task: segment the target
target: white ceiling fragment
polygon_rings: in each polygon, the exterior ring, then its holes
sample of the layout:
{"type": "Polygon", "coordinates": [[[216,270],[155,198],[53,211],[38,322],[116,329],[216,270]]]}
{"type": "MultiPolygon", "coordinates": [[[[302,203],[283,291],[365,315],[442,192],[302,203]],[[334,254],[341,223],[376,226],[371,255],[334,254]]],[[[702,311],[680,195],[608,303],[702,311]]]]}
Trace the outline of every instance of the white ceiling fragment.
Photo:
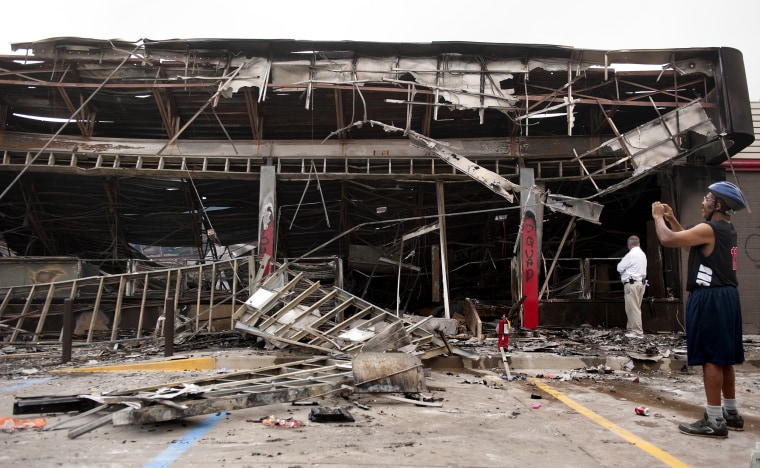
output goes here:
{"type": "Polygon", "coordinates": [[[342,83],[353,83],[355,80],[353,65],[353,60],[349,59],[331,59],[327,60],[317,60],[314,65],[314,69],[311,80],[315,82],[322,82],[339,84],[342,83]]]}
{"type": "Polygon", "coordinates": [[[233,63],[234,68],[240,67],[240,71],[234,80],[230,81],[222,92],[223,97],[229,97],[243,87],[255,87],[261,90],[265,89],[268,78],[269,60],[258,57],[242,60],[241,63],[233,63]]]}
{"type": "MultiPolygon", "coordinates": [[[[271,70],[272,82],[277,85],[293,84],[302,83],[307,83],[311,77],[311,60],[299,60],[297,61],[276,61],[272,63],[271,70]]],[[[284,87],[275,89],[280,92],[295,91],[302,91],[302,88],[291,88],[284,87]]]]}
{"type": "MultiPolygon", "coordinates": [[[[459,56],[446,55],[443,59],[437,57],[423,58],[386,57],[377,58],[363,57],[336,59],[300,60],[270,62],[268,58],[258,57],[243,59],[233,65],[242,67],[237,77],[230,82],[223,95],[228,96],[246,86],[255,87],[264,90],[271,74],[271,83],[283,85],[313,83],[356,84],[397,80],[407,72],[414,77],[417,85],[434,90],[446,102],[460,108],[514,110],[518,100],[509,81],[516,72],[522,73],[538,68],[551,71],[566,72],[569,61],[558,59],[531,60],[525,61],[518,59],[506,60],[470,59],[459,56]]],[[[277,92],[301,91],[302,88],[280,87],[277,92]]],[[[576,63],[574,73],[581,71],[576,63]]]]}
{"type": "Polygon", "coordinates": [[[398,79],[398,71],[395,69],[399,58],[393,57],[376,58],[362,57],[356,58],[356,79],[360,82],[382,82],[384,79],[393,77],[394,79],[398,79]]]}

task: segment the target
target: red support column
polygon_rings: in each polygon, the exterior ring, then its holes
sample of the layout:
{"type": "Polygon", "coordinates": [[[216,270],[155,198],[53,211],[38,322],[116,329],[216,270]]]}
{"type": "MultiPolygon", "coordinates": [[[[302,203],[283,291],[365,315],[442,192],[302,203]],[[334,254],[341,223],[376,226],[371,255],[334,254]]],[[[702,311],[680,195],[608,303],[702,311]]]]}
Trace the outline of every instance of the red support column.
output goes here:
{"type": "Polygon", "coordinates": [[[525,298],[523,305],[523,328],[534,329],[538,327],[538,282],[539,278],[538,265],[537,230],[535,214],[531,211],[526,211],[523,219],[521,244],[522,272],[522,291],[525,298]]]}
{"type": "Polygon", "coordinates": [[[262,166],[261,170],[259,202],[259,241],[258,250],[259,260],[262,260],[267,254],[269,257],[269,261],[264,267],[264,277],[268,276],[273,270],[272,266],[276,256],[275,248],[276,242],[276,199],[275,195],[276,181],[275,166],[262,166]]]}

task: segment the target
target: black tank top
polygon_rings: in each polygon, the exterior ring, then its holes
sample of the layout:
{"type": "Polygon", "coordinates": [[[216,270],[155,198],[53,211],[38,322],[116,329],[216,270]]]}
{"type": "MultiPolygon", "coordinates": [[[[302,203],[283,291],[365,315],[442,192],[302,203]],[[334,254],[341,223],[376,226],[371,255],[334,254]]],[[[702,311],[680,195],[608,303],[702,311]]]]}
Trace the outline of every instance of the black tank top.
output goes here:
{"type": "Polygon", "coordinates": [[[692,291],[699,287],[707,287],[738,286],[736,272],[737,246],[737,236],[733,225],[725,221],[706,222],[713,230],[715,238],[715,244],[712,254],[706,257],[702,253],[701,246],[691,247],[688,260],[688,273],[687,290],[692,291]]]}

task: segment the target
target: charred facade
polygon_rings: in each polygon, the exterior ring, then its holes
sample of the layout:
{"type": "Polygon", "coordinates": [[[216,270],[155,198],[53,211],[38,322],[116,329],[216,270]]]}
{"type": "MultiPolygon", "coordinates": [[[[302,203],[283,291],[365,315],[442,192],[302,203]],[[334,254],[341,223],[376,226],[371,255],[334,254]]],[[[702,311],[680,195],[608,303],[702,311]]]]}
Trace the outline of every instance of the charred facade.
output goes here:
{"type": "MultiPolygon", "coordinates": [[[[497,306],[499,315],[517,302],[519,274],[513,263],[519,249],[521,198],[533,192],[541,207],[541,298],[548,313],[552,301],[572,300],[559,315],[546,314],[558,323],[585,321],[577,303],[617,301],[622,293],[614,267],[631,232],[647,238],[650,203],[662,199],[677,203],[679,170],[720,176],[721,164],[753,142],[754,133],[741,52],[727,48],[603,51],[558,46],[445,42],[424,44],[210,39],[130,42],[61,38],[13,45],[28,54],[0,57],[0,229],[9,254],[25,257],[77,257],[110,275],[133,271],[136,264],[155,267],[169,256],[181,256],[185,264],[211,262],[238,251],[260,253],[262,167],[274,171],[274,260],[339,262],[334,278],[348,291],[389,310],[430,311],[443,306],[442,292],[454,303],[469,298],[497,306]],[[532,170],[535,186],[520,186],[520,173],[532,170]],[[441,280],[441,258],[448,276],[441,280]]],[[[670,271],[679,260],[667,257],[650,273],[656,298],[680,297],[680,279],[670,271]]]]}

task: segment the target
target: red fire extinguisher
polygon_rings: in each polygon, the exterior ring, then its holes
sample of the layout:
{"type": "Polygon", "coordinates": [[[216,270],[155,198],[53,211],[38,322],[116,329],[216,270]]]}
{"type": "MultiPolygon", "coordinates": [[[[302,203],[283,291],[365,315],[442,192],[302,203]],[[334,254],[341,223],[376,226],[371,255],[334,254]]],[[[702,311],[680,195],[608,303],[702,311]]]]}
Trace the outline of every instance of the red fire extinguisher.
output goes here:
{"type": "Polygon", "coordinates": [[[504,315],[498,322],[498,327],[497,331],[498,337],[498,347],[504,349],[508,349],[509,345],[509,335],[510,323],[504,315]]]}

